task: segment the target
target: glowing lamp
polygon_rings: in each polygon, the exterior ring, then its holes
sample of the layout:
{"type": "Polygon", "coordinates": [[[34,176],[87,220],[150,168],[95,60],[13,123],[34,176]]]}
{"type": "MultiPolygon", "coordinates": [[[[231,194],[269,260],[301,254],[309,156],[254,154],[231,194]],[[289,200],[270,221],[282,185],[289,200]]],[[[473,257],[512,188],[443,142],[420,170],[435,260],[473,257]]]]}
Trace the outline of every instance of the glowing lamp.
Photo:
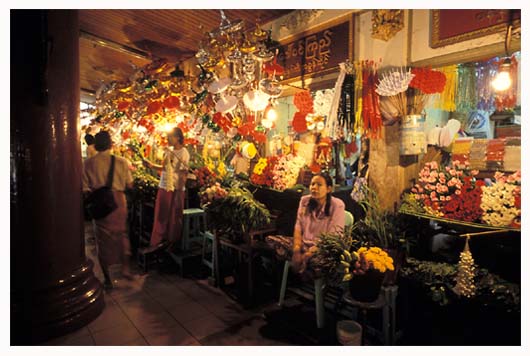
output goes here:
{"type": "Polygon", "coordinates": [[[510,88],[512,84],[512,81],[510,73],[511,66],[511,62],[510,58],[505,58],[499,68],[498,72],[491,83],[494,90],[497,91],[504,91],[510,88]]]}

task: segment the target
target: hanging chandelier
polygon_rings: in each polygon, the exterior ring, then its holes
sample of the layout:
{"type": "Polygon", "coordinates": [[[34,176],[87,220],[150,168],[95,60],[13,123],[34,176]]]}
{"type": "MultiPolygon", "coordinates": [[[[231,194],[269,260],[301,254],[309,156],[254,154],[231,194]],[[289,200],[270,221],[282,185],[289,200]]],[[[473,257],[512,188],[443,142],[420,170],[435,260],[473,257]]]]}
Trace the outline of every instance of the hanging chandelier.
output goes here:
{"type": "Polygon", "coordinates": [[[203,39],[199,45],[199,49],[195,56],[200,68],[211,73],[209,80],[203,83],[208,92],[212,95],[215,103],[215,111],[224,114],[230,113],[232,117],[244,118],[252,115],[255,122],[266,128],[270,128],[276,116],[270,113],[275,103],[275,99],[282,94],[282,86],[277,78],[283,74],[283,68],[276,63],[276,54],[271,43],[271,31],[265,31],[257,24],[253,31],[246,31],[244,21],[238,20],[231,21],[226,16],[223,10],[220,10],[221,20],[219,27],[205,33],[203,39]],[[266,110],[268,115],[264,115],[266,110]]]}

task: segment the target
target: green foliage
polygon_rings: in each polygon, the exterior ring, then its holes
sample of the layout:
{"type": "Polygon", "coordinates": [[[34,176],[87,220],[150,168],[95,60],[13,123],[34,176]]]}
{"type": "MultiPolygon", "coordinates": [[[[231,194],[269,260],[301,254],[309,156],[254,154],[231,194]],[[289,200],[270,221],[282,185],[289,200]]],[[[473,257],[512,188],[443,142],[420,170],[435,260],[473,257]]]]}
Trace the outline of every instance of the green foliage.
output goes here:
{"type": "MultiPolygon", "coordinates": [[[[450,303],[458,297],[452,291],[455,284],[455,278],[458,272],[458,266],[446,263],[419,260],[412,258],[407,258],[407,264],[401,268],[401,276],[412,280],[424,286],[433,301],[441,305],[445,305],[450,303]]],[[[502,308],[507,311],[520,311],[520,286],[509,282],[494,274],[490,273],[486,268],[477,269],[477,274],[475,278],[476,290],[475,297],[472,298],[483,305],[502,308]]]]}
{"type": "Polygon", "coordinates": [[[159,184],[159,179],[150,174],[147,170],[142,167],[138,167],[133,173],[133,188],[128,191],[128,200],[131,202],[154,202],[156,198],[157,193],[159,184]]]}
{"type": "Polygon", "coordinates": [[[215,200],[210,204],[206,206],[209,217],[216,229],[236,239],[253,229],[257,229],[270,223],[270,213],[266,207],[261,203],[255,200],[251,192],[245,188],[233,186],[225,198],[215,200]]]}
{"type": "Polygon", "coordinates": [[[391,212],[383,210],[380,205],[377,193],[366,185],[361,187],[364,198],[358,202],[366,213],[365,219],[356,222],[352,231],[352,239],[360,241],[364,245],[371,246],[375,246],[383,248],[394,248],[402,246],[405,242],[405,231],[400,228],[400,216],[391,212]]]}
{"type": "Polygon", "coordinates": [[[353,242],[350,234],[347,230],[345,233],[325,233],[320,235],[320,238],[316,245],[318,249],[312,261],[312,264],[319,274],[323,275],[327,283],[334,285],[340,284],[343,276],[339,269],[341,259],[340,257],[344,250],[349,250],[353,242]]]}
{"type": "Polygon", "coordinates": [[[417,214],[421,214],[426,213],[424,209],[419,202],[419,201],[414,198],[414,194],[410,193],[406,193],[403,197],[401,205],[399,211],[402,213],[417,214]]]}

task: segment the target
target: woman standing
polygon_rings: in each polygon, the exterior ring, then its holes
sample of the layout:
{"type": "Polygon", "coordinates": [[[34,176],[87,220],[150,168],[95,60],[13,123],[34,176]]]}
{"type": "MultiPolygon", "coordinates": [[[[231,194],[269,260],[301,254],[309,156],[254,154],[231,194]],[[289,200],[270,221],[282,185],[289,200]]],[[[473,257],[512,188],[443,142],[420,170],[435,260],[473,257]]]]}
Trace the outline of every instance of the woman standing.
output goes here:
{"type": "Polygon", "coordinates": [[[98,259],[105,278],[105,287],[112,288],[112,281],[109,272],[109,266],[116,264],[122,264],[122,276],[129,279],[131,278],[129,266],[130,252],[130,246],[127,228],[127,204],[124,189],[132,188],[133,180],[129,162],[124,158],[111,155],[110,151],[112,144],[110,134],[106,131],[100,131],[95,137],[95,148],[98,153],[84,161],[83,186],[83,192],[90,192],[107,185],[107,181],[112,162],[114,159],[114,167],[111,190],[118,208],[105,217],[95,220],[95,233],[98,259]]]}
{"type": "Polygon", "coordinates": [[[182,234],[184,201],[185,195],[185,185],[189,168],[189,162],[190,156],[188,151],[184,146],[184,136],[181,128],[174,128],[167,136],[170,148],[166,149],[162,165],[157,165],[144,159],[144,163],[150,167],[162,170],[156,201],[155,208],[153,228],[150,241],[150,246],[159,246],[163,248],[167,246],[170,251],[177,250],[180,246],[182,234]]]}

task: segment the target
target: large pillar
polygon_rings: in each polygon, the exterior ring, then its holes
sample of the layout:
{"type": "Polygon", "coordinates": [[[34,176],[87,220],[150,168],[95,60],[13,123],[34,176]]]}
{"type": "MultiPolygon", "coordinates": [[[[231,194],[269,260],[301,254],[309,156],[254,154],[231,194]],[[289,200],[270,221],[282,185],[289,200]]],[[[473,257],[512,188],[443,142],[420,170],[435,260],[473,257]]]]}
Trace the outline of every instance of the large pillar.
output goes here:
{"type": "Polygon", "coordinates": [[[78,13],[74,10],[11,10],[11,136],[10,144],[11,180],[11,345],[34,344],[84,326],[98,316],[104,308],[104,303],[101,284],[95,277],[92,270],[93,264],[85,255],[81,184],[82,180],[82,161],[80,147],[79,103],[80,99],[79,72],[78,13]]]}

